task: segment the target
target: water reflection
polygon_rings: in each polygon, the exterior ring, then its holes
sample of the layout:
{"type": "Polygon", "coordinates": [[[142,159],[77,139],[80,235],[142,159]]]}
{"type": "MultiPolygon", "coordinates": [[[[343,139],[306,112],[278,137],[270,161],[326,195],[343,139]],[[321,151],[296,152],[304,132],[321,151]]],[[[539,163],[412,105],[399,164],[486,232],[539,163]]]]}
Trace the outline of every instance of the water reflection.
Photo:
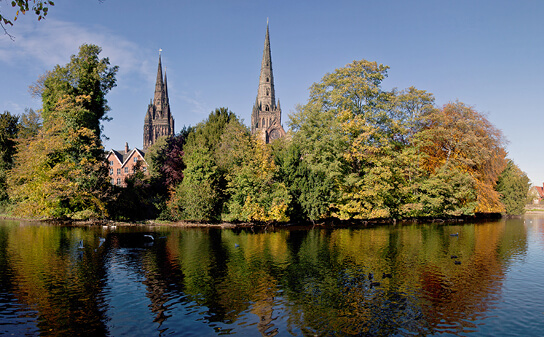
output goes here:
{"type": "MultiPolygon", "coordinates": [[[[98,228],[53,226],[0,221],[0,334],[85,335],[159,335],[174,334],[197,335],[237,334],[270,336],[283,335],[369,335],[425,335],[443,333],[460,335],[483,332],[490,312],[500,309],[502,291],[509,267],[528,251],[526,219],[477,224],[445,225],[440,224],[383,226],[373,228],[255,231],[249,230],[187,229],[162,227],[98,228]]],[[[531,229],[541,234],[543,225],[531,229]]]]}

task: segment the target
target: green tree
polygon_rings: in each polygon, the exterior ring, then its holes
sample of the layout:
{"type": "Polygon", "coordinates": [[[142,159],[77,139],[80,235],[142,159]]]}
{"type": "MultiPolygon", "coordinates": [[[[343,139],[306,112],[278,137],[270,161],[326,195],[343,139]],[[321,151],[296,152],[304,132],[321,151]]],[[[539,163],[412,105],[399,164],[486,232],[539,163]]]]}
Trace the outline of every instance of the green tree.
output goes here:
{"type": "Polygon", "coordinates": [[[206,146],[193,146],[187,152],[185,156],[186,167],[183,172],[184,178],[181,184],[177,185],[171,198],[168,203],[171,214],[173,218],[182,220],[199,221],[215,221],[219,220],[220,214],[220,199],[218,186],[219,176],[212,153],[206,146]]]}
{"type": "Polygon", "coordinates": [[[391,110],[391,114],[394,124],[394,136],[396,141],[403,145],[408,145],[412,144],[413,136],[422,129],[424,125],[422,117],[430,113],[436,109],[434,104],[435,100],[433,95],[424,90],[420,90],[414,87],[409,87],[408,89],[400,91],[394,89],[392,92],[393,109],[391,110]]]}
{"type": "Polygon", "coordinates": [[[64,119],[67,128],[72,130],[83,127],[90,129],[99,137],[101,136],[100,122],[109,119],[106,115],[109,110],[105,96],[116,84],[115,76],[118,70],[117,66],[111,66],[108,58],[98,58],[102,48],[91,44],[83,44],[79,49],[79,54],[71,56],[70,62],[64,66],[57,65],[54,69],[40,78],[35,86],[30,89],[35,93],[41,95],[43,107],[42,115],[44,126],[49,125],[59,118],[64,119]],[[59,109],[58,104],[68,97],[75,103],[73,110],[59,109]]]}
{"type": "Polygon", "coordinates": [[[6,111],[0,115],[0,203],[8,199],[6,180],[7,175],[13,166],[13,162],[16,151],[16,139],[19,127],[18,123],[19,117],[12,115],[10,112],[6,111]]]}
{"type": "Polygon", "coordinates": [[[521,215],[525,213],[525,206],[528,201],[528,194],[530,186],[530,181],[526,174],[522,171],[519,168],[510,158],[507,162],[506,167],[500,175],[495,189],[501,194],[500,199],[504,206],[506,214],[511,215],[521,215]]]}
{"type": "Polygon", "coordinates": [[[15,165],[9,180],[11,190],[17,205],[15,210],[16,214],[46,217],[67,217],[74,218],[105,217],[107,213],[107,201],[111,196],[106,164],[103,158],[103,148],[100,137],[100,123],[109,109],[104,95],[115,86],[115,75],[118,67],[110,67],[108,58],[99,59],[100,47],[92,45],[81,45],[78,55],[71,56],[71,60],[65,67],[57,66],[38,81],[35,91],[41,93],[43,106],[42,114],[43,126],[36,137],[21,142],[15,165]]]}
{"type": "Polygon", "coordinates": [[[217,164],[220,151],[221,137],[228,123],[240,123],[235,114],[225,108],[219,108],[209,114],[206,120],[200,123],[188,132],[187,139],[183,149],[184,162],[183,181],[177,185],[168,202],[168,207],[172,216],[177,219],[181,219],[197,221],[216,221],[220,219],[223,206],[225,200],[226,174],[223,168],[217,164]]]}
{"type": "Polygon", "coordinates": [[[419,182],[418,189],[414,195],[415,204],[408,204],[404,206],[412,208],[407,214],[413,216],[431,216],[431,217],[468,215],[473,214],[477,204],[477,195],[474,180],[469,173],[463,172],[451,165],[444,165],[432,174],[419,182]]]}
{"type": "Polygon", "coordinates": [[[283,182],[288,189],[291,200],[286,214],[293,220],[312,221],[319,220],[330,216],[329,210],[329,206],[334,199],[334,186],[332,180],[328,178],[325,172],[312,167],[303,159],[301,149],[298,143],[290,141],[285,142],[283,138],[273,145],[281,144],[283,146],[277,146],[273,151],[276,164],[278,168],[277,173],[277,179],[283,182]]]}
{"type": "Polygon", "coordinates": [[[8,111],[3,112],[5,113],[0,114],[0,169],[5,170],[11,169],[13,162],[13,158],[16,152],[16,140],[19,129],[19,117],[13,115],[8,111]]]}
{"type": "Polygon", "coordinates": [[[325,75],[321,82],[311,85],[309,103],[298,108],[297,112],[291,116],[291,127],[295,132],[292,140],[301,146],[301,157],[312,171],[324,173],[324,180],[332,182],[334,189],[331,195],[335,197],[329,204],[329,213],[342,219],[363,218],[396,217],[401,216],[401,206],[409,201],[416,179],[420,172],[413,162],[418,153],[406,150],[412,143],[412,138],[421,128],[420,118],[423,113],[433,109],[434,98],[429,93],[412,87],[404,91],[384,91],[380,84],[387,76],[388,67],[361,59],[325,75]]]}
{"type": "Polygon", "coordinates": [[[36,136],[42,126],[42,121],[41,116],[32,109],[27,108],[23,114],[19,118],[19,127],[18,138],[23,139],[31,138],[36,136]]]}

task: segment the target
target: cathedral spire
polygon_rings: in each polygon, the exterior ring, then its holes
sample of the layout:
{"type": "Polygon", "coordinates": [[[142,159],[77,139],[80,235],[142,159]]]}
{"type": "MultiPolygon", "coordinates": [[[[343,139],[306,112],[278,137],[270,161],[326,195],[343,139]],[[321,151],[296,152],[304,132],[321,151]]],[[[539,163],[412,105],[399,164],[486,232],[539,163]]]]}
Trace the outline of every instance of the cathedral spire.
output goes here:
{"type": "Polygon", "coordinates": [[[166,136],[174,135],[174,120],[171,113],[169,103],[167,83],[166,70],[163,78],[161,54],[162,50],[160,48],[154,96],[151,104],[149,104],[144,123],[144,151],[156,141],[159,137],[166,136]]]}
{"type": "Polygon", "coordinates": [[[157,74],[156,81],[154,96],[153,104],[157,106],[162,110],[163,101],[164,97],[164,85],[163,81],[162,70],[161,53],[162,49],[160,49],[159,52],[159,58],[157,74]]]}
{"type": "Polygon", "coordinates": [[[266,108],[267,106],[269,110],[274,109],[275,105],[275,95],[273,74],[270,43],[268,18],[267,23],[263,54],[261,66],[258,94],[258,99],[262,107],[266,108]]]}
{"type": "Polygon", "coordinates": [[[286,134],[281,125],[281,110],[276,102],[271,53],[269,27],[269,23],[267,18],[267,23],[266,30],[259,82],[257,97],[253,109],[251,120],[251,132],[260,136],[267,143],[286,134]]]}

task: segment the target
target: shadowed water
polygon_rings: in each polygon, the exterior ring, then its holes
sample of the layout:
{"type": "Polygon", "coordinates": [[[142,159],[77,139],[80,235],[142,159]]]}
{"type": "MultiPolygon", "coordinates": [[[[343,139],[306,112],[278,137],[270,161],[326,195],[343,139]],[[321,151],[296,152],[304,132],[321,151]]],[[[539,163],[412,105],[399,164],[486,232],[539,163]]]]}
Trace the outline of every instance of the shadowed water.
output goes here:
{"type": "Polygon", "coordinates": [[[522,219],[484,223],[447,225],[443,224],[402,225],[344,229],[319,229],[231,230],[160,227],[73,227],[0,220],[0,335],[101,336],[153,336],[160,335],[211,336],[231,334],[249,336],[416,336],[420,335],[491,336],[540,336],[544,328],[544,217],[528,216],[522,219]]]}

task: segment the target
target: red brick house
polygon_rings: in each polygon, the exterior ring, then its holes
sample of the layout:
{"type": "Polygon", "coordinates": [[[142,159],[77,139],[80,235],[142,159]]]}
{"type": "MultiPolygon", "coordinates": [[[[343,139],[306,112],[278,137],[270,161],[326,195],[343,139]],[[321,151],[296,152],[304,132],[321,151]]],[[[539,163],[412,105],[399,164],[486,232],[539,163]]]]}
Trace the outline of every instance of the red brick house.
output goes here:
{"type": "Polygon", "coordinates": [[[145,153],[137,148],[130,150],[126,142],[124,151],[110,150],[107,154],[107,158],[109,169],[109,174],[112,184],[117,186],[126,187],[125,179],[137,171],[137,166],[147,174],[148,165],[144,158],[145,153]]]}

